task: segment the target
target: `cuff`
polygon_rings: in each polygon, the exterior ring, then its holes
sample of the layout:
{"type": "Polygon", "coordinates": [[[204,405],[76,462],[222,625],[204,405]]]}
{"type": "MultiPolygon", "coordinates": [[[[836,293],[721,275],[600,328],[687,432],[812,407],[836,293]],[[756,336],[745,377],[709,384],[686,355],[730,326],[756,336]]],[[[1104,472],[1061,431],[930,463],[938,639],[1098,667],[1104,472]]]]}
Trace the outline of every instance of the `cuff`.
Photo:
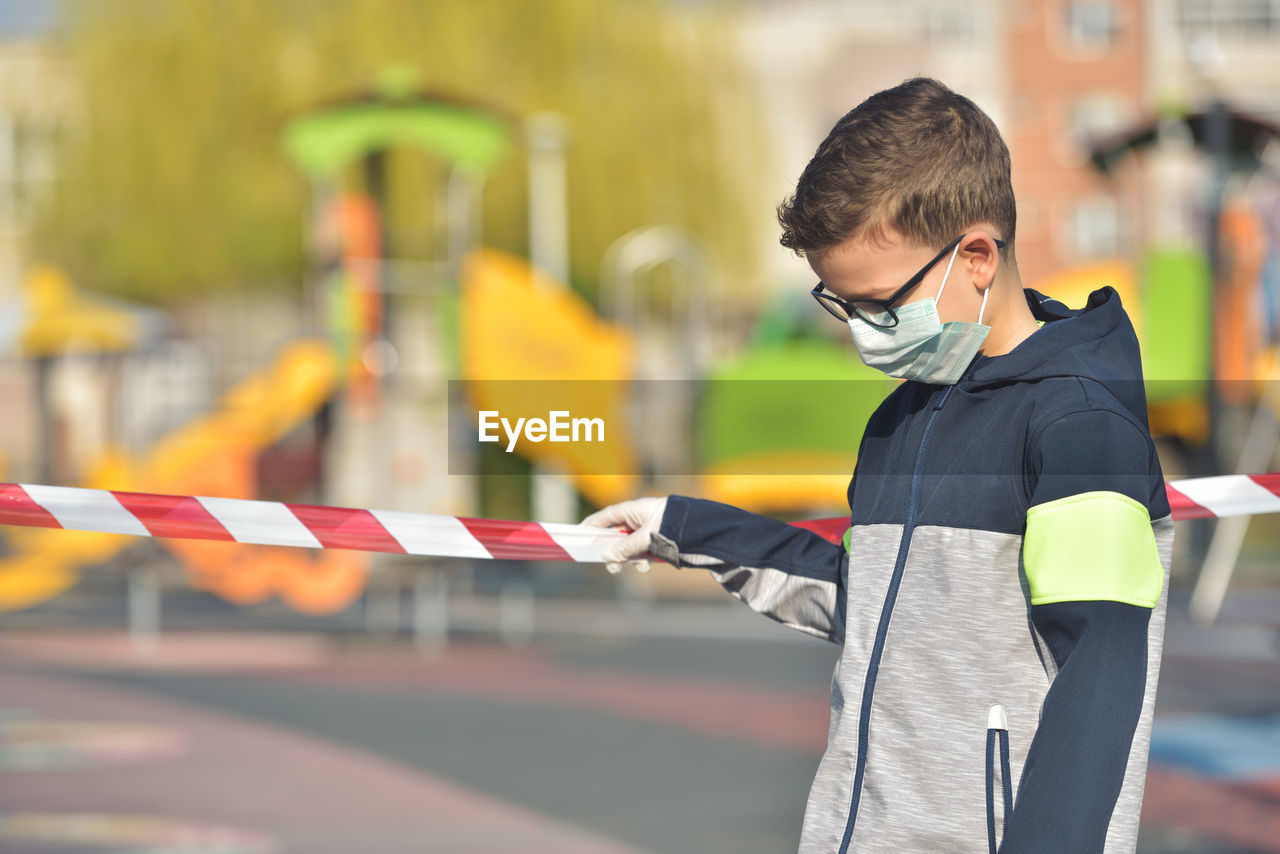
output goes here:
{"type": "Polygon", "coordinates": [[[658,530],[651,536],[650,553],[677,568],[681,568],[679,541],[683,534],[692,499],[684,496],[670,495],[667,500],[663,515],[658,530]]]}

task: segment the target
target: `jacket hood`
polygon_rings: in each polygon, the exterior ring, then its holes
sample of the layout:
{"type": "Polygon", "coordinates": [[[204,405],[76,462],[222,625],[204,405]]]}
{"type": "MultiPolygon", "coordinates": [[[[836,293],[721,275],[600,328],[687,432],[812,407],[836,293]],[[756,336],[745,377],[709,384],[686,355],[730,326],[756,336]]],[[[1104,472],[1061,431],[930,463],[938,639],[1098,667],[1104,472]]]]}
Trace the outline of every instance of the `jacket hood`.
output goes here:
{"type": "Polygon", "coordinates": [[[1135,332],[1117,292],[1109,285],[1092,292],[1083,308],[1076,310],[1032,289],[1025,288],[1024,293],[1034,317],[1045,324],[1008,354],[992,357],[978,354],[958,383],[963,388],[974,390],[1017,382],[1033,382],[1058,377],[1086,377],[1101,383],[1128,409],[1146,423],[1146,403],[1139,346],[1135,332]]]}

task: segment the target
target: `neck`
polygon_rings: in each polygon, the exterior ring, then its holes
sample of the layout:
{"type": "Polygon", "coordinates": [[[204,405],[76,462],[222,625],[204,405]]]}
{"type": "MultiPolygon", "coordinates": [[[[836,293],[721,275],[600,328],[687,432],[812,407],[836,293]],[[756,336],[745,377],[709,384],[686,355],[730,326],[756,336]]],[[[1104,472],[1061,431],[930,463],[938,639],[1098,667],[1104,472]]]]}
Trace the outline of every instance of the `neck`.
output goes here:
{"type": "Polygon", "coordinates": [[[1015,274],[1007,278],[998,278],[992,285],[992,293],[988,299],[987,322],[992,328],[979,351],[986,356],[993,357],[1008,354],[1039,328],[1026,300],[1020,278],[1015,274]]]}

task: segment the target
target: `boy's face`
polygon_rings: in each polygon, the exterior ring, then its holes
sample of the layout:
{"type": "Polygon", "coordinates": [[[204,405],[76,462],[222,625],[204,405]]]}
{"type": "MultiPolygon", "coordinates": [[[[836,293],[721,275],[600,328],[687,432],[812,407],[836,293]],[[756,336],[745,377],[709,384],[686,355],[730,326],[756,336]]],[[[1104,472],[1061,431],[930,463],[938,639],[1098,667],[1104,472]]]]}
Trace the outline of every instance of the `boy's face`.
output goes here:
{"type": "MultiPolygon", "coordinates": [[[[887,228],[881,239],[873,241],[857,236],[846,239],[821,255],[807,254],[806,259],[827,290],[849,302],[889,299],[937,256],[940,247],[924,247],[907,243],[899,233],[887,228]]],[[[967,231],[959,245],[948,283],[937,305],[940,321],[976,320],[984,291],[994,276],[996,247],[990,231],[980,226],[967,231]]],[[[892,303],[895,309],[913,302],[938,295],[951,256],[948,252],[925,270],[920,282],[892,303]]]]}

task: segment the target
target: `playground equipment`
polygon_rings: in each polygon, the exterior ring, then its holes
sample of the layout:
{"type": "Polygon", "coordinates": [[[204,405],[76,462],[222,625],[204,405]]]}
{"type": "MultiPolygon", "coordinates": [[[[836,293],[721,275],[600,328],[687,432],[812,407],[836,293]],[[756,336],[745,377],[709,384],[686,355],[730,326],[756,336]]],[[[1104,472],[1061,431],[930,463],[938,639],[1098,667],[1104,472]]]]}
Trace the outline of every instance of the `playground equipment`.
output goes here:
{"type": "Polygon", "coordinates": [[[759,342],[742,355],[721,364],[709,374],[701,403],[697,436],[704,494],[710,498],[765,513],[797,513],[812,509],[837,507],[844,502],[849,480],[855,468],[859,438],[868,419],[895,384],[882,373],[864,365],[844,342],[803,339],[759,342]]]}
{"type": "MultiPolygon", "coordinates": [[[[365,219],[365,236],[353,242],[351,231],[340,229],[328,246],[318,246],[322,269],[327,255],[341,254],[341,260],[359,272],[351,286],[379,304],[379,326],[362,330],[368,336],[382,335],[389,316],[391,290],[386,279],[387,262],[395,256],[385,221],[387,194],[386,151],[395,148],[416,150],[438,159],[447,167],[447,177],[437,189],[437,208],[445,213],[445,261],[426,284],[455,281],[465,255],[478,242],[480,194],[486,175],[512,144],[512,130],[508,119],[489,108],[435,95],[413,92],[408,77],[394,72],[385,75],[376,90],[322,106],[297,116],[283,129],[282,146],[311,186],[313,246],[326,232],[324,217],[339,199],[352,195],[341,188],[352,166],[360,166],[364,183],[363,195],[374,215],[365,219]]],[[[353,224],[349,217],[341,223],[348,228],[353,224]]]]}
{"type": "MultiPolygon", "coordinates": [[[[478,244],[480,196],[486,174],[509,149],[513,137],[510,121],[490,108],[413,90],[410,76],[394,69],[384,73],[375,90],[309,110],[290,121],[282,133],[282,147],[311,187],[312,210],[310,242],[314,256],[312,309],[342,350],[357,397],[372,402],[383,379],[392,371],[387,359],[395,359],[395,294],[440,294],[454,290],[466,253],[478,244]],[[435,189],[437,210],[443,212],[444,237],[443,262],[418,264],[407,284],[391,281],[396,254],[387,221],[387,152],[393,149],[417,150],[445,165],[447,176],[435,189]],[[354,167],[362,174],[363,191],[345,188],[354,167]]],[[[437,320],[445,346],[437,355],[445,364],[456,364],[456,354],[451,352],[457,320],[448,300],[441,300],[437,320]]]]}
{"type": "MultiPolygon", "coordinates": [[[[51,479],[57,430],[50,400],[51,379],[58,360],[64,357],[116,356],[143,347],[157,338],[162,324],[158,313],[120,301],[84,293],[76,289],[62,270],[48,265],[33,268],[24,280],[21,299],[4,308],[0,350],[29,360],[35,374],[37,433],[40,437],[38,472],[43,478],[51,479]]],[[[15,532],[8,557],[0,560],[0,611],[22,608],[60,594],[75,582],[77,566],[107,558],[116,551],[109,536],[81,535],[45,540],[33,531],[15,532]]],[[[89,464],[92,471],[109,475],[120,469],[118,457],[107,453],[89,464]]]]}
{"type": "MultiPolygon", "coordinates": [[[[854,449],[819,453],[826,481],[820,488],[810,475],[779,490],[777,474],[792,473],[795,456],[770,454],[766,434],[760,434],[746,469],[731,470],[742,443],[717,450],[721,440],[750,433],[756,416],[796,407],[815,430],[824,410],[798,404],[794,391],[778,400],[765,389],[783,390],[798,366],[820,381],[855,378],[850,387],[856,412],[837,406],[836,418],[864,419],[890,386],[845,352],[829,348],[835,367],[818,368],[821,358],[813,349],[791,354],[785,345],[711,372],[707,313],[715,301],[711,260],[692,238],[670,227],[643,228],[623,237],[607,255],[603,268],[605,313],[639,332],[634,340],[625,330],[603,322],[567,288],[567,216],[564,192],[564,126],[553,116],[538,113],[525,121],[525,141],[529,156],[531,264],[488,250],[472,251],[478,244],[474,215],[481,180],[515,140],[509,119],[485,108],[413,93],[404,79],[386,81],[378,92],[330,105],[295,120],[285,131],[285,147],[311,183],[318,211],[334,200],[340,177],[354,163],[363,163],[365,192],[374,208],[383,209],[385,175],[380,152],[394,145],[415,148],[443,160],[450,168],[439,210],[448,211],[449,253],[436,284],[460,287],[459,319],[456,352],[441,355],[466,378],[468,395],[478,409],[545,410],[544,396],[567,400],[574,409],[601,413],[612,429],[610,440],[599,444],[525,445],[526,456],[540,468],[534,484],[534,516],[557,519],[571,513],[562,485],[570,483],[591,501],[604,504],[635,494],[642,465],[656,463],[649,447],[642,461],[629,434],[625,380],[670,380],[671,376],[635,376],[636,365],[657,360],[632,358],[634,347],[654,345],[646,297],[636,286],[644,275],[662,264],[684,273],[685,291],[676,323],[685,333],[672,341],[684,355],[679,376],[693,383],[713,377],[712,399],[737,405],[738,426],[712,416],[697,445],[711,465],[705,483],[707,494],[746,502],[772,495],[770,506],[785,510],[839,503],[845,484],[831,485],[851,471],[854,449]],[[775,476],[761,482],[760,466],[775,476]],[[563,471],[568,481],[546,474],[563,471]],[[749,412],[752,398],[760,412],[749,412]]],[[[675,431],[673,447],[693,428],[676,409],[648,401],[632,410],[648,416],[635,424],[647,438],[675,431]]],[[[373,273],[357,286],[381,292],[384,323],[392,316],[383,274],[373,273]]],[[[384,239],[379,243],[383,259],[391,254],[384,239]]]]}
{"type": "Polygon", "coordinates": [[[713,315],[723,303],[720,278],[710,249],[687,230],[667,224],[634,229],[611,243],[600,265],[599,288],[602,314],[634,334],[637,354],[634,360],[631,413],[640,457],[648,470],[663,473],[692,472],[696,466],[691,442],[672,438],[693,436],[697,429],[695,411],[696,388],[714,362],[715,344],[720,325],[713,315]],[[671,321],[662,323],[657,305],[660,277],[667,275],[671,321]]]}
{"type": "MultiPolygon", "coordinates": [[[[179,492],[196,492],[248,498],[256,493],[255,463],[258,454],[313,417],[332,394],[339,379],[333,351],[325,341],[302,339],[283,348],[274,363],[228,390],[215,410],[168,434],[137,460],[118,448],[105,450],[84,481],[90,488],[145,488],[179,492]]],[[[304,562],[268,549],[230,544],[165,541],[165,545],[186,567],[191,584],[241,604],[257,602],[276,592],[291,605],[308,613],[328,613],[346,606],[364,587],[364,566],[360,560],[339,552],[319,562],[304,562]]],[[[0,561],[0,611],[26,608],[64,592],[76,581],[78,568],[108,560],[130,544],[130,538],[108,533],[63,534],[33,529],[9,532],[12,555],[0,561]]]]}
{"type": "MultiPolygon", "coordinates": [[[[451,166],[446,184],[450,261],[455,270],[471,242],[472,215],[484,172],[505,150],[509,134],[504,119],[470,106],[413,96],[390,80],[381,92],[324,107],[299,117],[284,130],[284,147],[312,183],[316,218],[316,232],[335,231],[321,264],[331,320],[347,318],[334,325],[333,343],[303,339],[284,348],[274,365],[256,373],[228,392],[216,410],[167,436],[140,459],[131,459],[122,450],[108,450],[89,469],[87,484],[192,491],[247,497],[255,493],[254,465],[257,454],[311,418],[345,385],[377,390],[368,356],[370,347],[384,342],[388,315],[387,290],[379,261],[389,249],[381,216],[385,195],[383,150],[392,145],[415,146],[439,155],[451,166]],[[370,203],[338,190],[342,171],[362,159],[370,203]]],[[[245,604],[277,592],[294,607],[313,613],[328,612],[346,604],[364,588],[365,561],[337,552],[317,563],[234,544],[182,543],[168,546],[187,566],[193,583],[245,604]]],[[[38,322],[27,326],[22,342],[44,376],[49,360],[79,345],[115,352],[130,348],[141,334],[135,316],[102,302],[72,296],[64,282],[45,274],[37,279],[33,302],[38,322]]],[[[12,542],[14,553],[0,565],[0,609],[24,608],[56,595],[74,583],[77,567],[109,559],[128,542],[107,533],[50,537],[44,531],[16,533],[12,542]]]]}
{"type": "Polygon", "coordinates": [[[136,304],[84,292],[76,288],[60,268],[43,264],[32,269],[24,278],[20,300],[6,306],[0,318],[0,352],[16,354],[30,361],[35,377],[37,433],[46,439],[40,443],[38,470],[44,480],[54,479],[53,453],[58,432],[53,420],[50,398],[51,377],[58,360],[65,357],[116,356],[143,348],[160,338],[165,324],[159,312],[136,304]]]}
{"type": "Polygon", "coordinates": [[[1030,286],[1073,308],[1081,308],[1092,291],[1106,284],[1115,288],[1133,323],[1141,347],[1149,417],[1153,435],[1173,437],[1198,445],[1208,440],[1210,423],[1207,393],[1211,372],[1210,331],[1202,307],[1210,304],[1211,282],[1204,256],[1188,249],[1149,249],[1136,270],[1129,264],[1116,260],[1088,263],[1056,273],[1030,286]]]}
{"type": "MultiPolygon", "coordinates": [[[[468,360],[460,356],[458,307],[453,295],[468,290],[462,281],[465,259],[480,243],[480,192],[486,175],[517,141],[517,123],[489,107],[413,91],[411,75],[392,69],[373,92],[323,106],[293,120],[283,134],[285,148],[312,186],[313,207],[322,212],[341,197],[339,187],[352,166],[359,165],[364,174],[364,193],[375,210],[386,211],[386,152],[394,147],[420,151],[444,164],[448,175],[437,187],[437,205],[447,231],[442,263],[422,265],[411,287],[398,287],[388,281],[388,271],[396,263],[385,222],[380,225],[375,249],[347,267],[364,271],[362,275],[348,274],[346,287],[363,293],[339,302],[376,302],[382,309],[365,313],[382,324],[369,323],[361,333],[364,348],[379,342],[383,351],[396,352],[392,295],[431,294],[438,298],[434,307],[442,344],[432,356],[459,372],[468,360]]],[[[523,129],[529,161],[530,251],[533,265],[545,274],[538,278],[539,288],[567,291],[567,205],[564,182],[564,127],[560,117],[541,112],[525,118],[523,129]]],[[[557,477],[538,477],[534,492],[560,506],[552,516],[574,512],[557,477]]],[[[437,399],[432,406],[435,417],[416,425],[415,440],[445,424],[448,399],[437,399]]],[[[465,368],[469,379],[506,378],[465,368]]],[[[384,448],[394,445],[394,438],[383,434],[375,444],[384,448]]],[[[436,482],[437,490],[459,490],[459,483],[436,482]]],[[[453,503],[473,503],[474,496],[456,495],[453,503]]],[[[444,447],[442,434],[435,442],[428,436],[424,444],[444,447]]],[[[545,379],[567,379],[563,372],[551,371],[545,379]]],[[[506,335],[488,341],[494,347],[501,347],[506,335]]]]}
{"type": "MultiPolygon", "coordinates": [[[[488,108],[410,91],[404,78],[391,75],[372,93],[323,106],[296,118],[282,131],[283,148],[311,184],[313,221],[310,238],[316,253],[311,305],[313,319],[323,319],[330,341],[302,340],[287,347],[273,366],[249,378],[228,393],[218,409],[169,435],[138,460],[118,450],[106,451],[85,480],[89,486],[139,487],[249,497],[255,492],[253,471],[256,455],[337,400],[336,416],[343,418],[343,401],[355,410],[409,405],[382,393],[396,355],[392,296],[424,293],[439,297],[434,318],[443,345],[435,355],[441,365],[459,365],[458,293],[465,258],[478,242],[479,194],[486,174],[513,142],[512,122],[488,108]],[[399,276],[386,218],[387,150],[396,146],[422,151],[445,165],[448,177],[438,186],[438,207],[447,230],[442,262],[413,262],[409,276],[399,276]],[[362,192],[343,189],[355,165],[364,173],[362,192]]],[[[187,567],[193,582],[241,604],[260,600],[274,591],[296,608],[315,613],[336,609],[363,590],[365,563],[339,553],[308,564],[236,543],[169,543],[187,567]]],[[[476,276],[464,290],[477,318],[503,315],[486,304],[494,296],[519,302],[545,321],[563,355],[576,340],[581,370],[542,365],[543,379],[620,379],[626,374],[627,336],[595,322],[581,300],[546,276],[534,280],[527,264],[494,256],[472,263],[476,276]]],[[[107,533],[56,538],[37,531],[16,534],[15,553],[0,568],[0,608],[24,608],[67,589],[80,565],[109,559],[127,542],[107,533]]],[[[487,345],[469,345],[472,378],[528,376],[540,363],[499,345],[516,341],[506,330],[490,329],[479,319],[468,328],[479,328],[487,345]],[[503,373],[514,365],[527,373],[503,373]]],[[[378,417],[372,458],[361,466],[382,484],[399,476],[391,417],[378,417]]],[[[578,487],[598,500],[623,497],[630,460],[604,461],[613,474],[588,476],[598,462],[584,461],[578,487]]],[[[529,124],[531,156],[544,185],[557,177],[545,138],[547,122],[537,117],[529,124]]],[[[531,216],[545,234],[532,242],[543,264],[565,257],[563,232],[558,239],[545,216],[531,216]]],[[[101,323],[100,348],[128,347],[134,333],[127,319],[111,315],[101,323]]],[[[41,289],[49,325],[77,318],[54,281],[41,289]]],[[[414,442],[442,449],[447,399],[435,400],[436,436],[414,429],[414,442]]],[[[545,188],[531,194],[531,203],[550,208],[555,194],[545,188]]],[[[76,326],[76,341],[95,340],[82,323],[76,326]]],[[[54,349],[65,351],[65,335],[54,349]]]]}
{"type": "MultiPolygon", "coordinates": [[[[1205,257],[1197,273],[1203,284],[1190,294],[1167,289],[1162,276],[1153,312],[1183,311],[1193,315],[1179,324],[1183,332],[1191,332],[1198,372],[1175,373],[1171,379],[1200,380],[1198,393],[1187,394],[1192,404],[1181,409],[1202,427],[1197,432],[1211,443],[1209,459],[1226,462],[1228,450],[1217,445],[1223,433],[1218,422],[1224,408],[1253,408],[1254,414],[1236,465],[1267,465],[1280,447],[1274,388],[1280,379],[1276,366],[1280,358],[1274,312],[1277,294],[1264,292],[1263,270],[1268,249],[1266,232],[1258,214],[1228,190],[1235,176],[1257,176],[1263,167],[1262,152],[1280,139],[1280,126],[1235,109],[1217,98],[1200,111],[1169,115],[1142,123],[1096,145],[1091,152],[1092,163],[1103,173],[1113,174],[1116,164],[1135,152],[1157,146],[1164,136],[1183,136],[1208,155],[1210,174],[1203,196],[1207,209],[1202,243],[1205,257]],[[1211,335],[1207,359],[1197,352],[1211,335]]],[[[1245,518],[1216,526],[1192,597],[1191,614],[1198,622],[1209,623],[1216,618],[1233,572],[1248,522],[1245,518]]],[[[1167,353],[1177,359],[1176,344],[1167,353]]]]}
{"type": "Polygon", "coordinates": [[[596,504],[606,504],[633,496],[638,485],[638,463],[627,427],[626,382],[632,368],[632,337],[627,331],[598,319],[587,303],[571,291],[548,283],[547,277],[520,259],[489,249],[468,256],[463,282],[461,347],[463,371],[475,409],[527,414],[556,408],[583,417],[601,418],[607,428],[602,441],[530,444],[524,452],[531,460],[569,472],[573,485],[596,504]]]}
{"type": "MultiPolygon", "coordinates": [[[[1217,99],[1202,110],[1163,116],[1140,123],[1092,146],[1090,160],[1102,174],[1114,175],[1120,163],[1135,153],[1158,146],[1165,137],[1184,136],[1208,157],[1211,174],[1203,195],[1208,207],[1200,257],[1187,253],[1156,253],[1144,286],[1144,307],[1148,328],[1167,336],[1154,361],[1158,372],[1166,359],[1179,370],[1167,374],[1165,382],[1178,381],[1196,388],[1202,412],[1192,418],[1202,422],[1201,438],[1212,440],[1221,434],[1213,423],[1222,404],[1253,405],[1258,397],[1257,381],[1267,378],[1261,371],[1271,360],[1267,340],[1274,331],[1260,329],[1260,272],[1267,245],[1257,215],[1228,196],[1228,185],[1233,175],[1255,174],[1261,166],[1261,151],[1280,137],[1280,126],[1234,109],[1217,99]]],[[[1154,360],[1144,351],[1144,364],[1154,360]]]]}
{"type": "MultiPolygon", "coordinates": [[[[1223,383],[1222,396],[1227,402],[1254,404],[1254,411],[1234,469],[1239,472],[1269,465],[1280,449],[1280,346],[1264,347],[1262,324],[1240,321],[1254,316],[1259,306],[1257,298],[1266,251],[1266,238],[1256,214],[1240,205],[1228,205],[1221,215],[1221,238],[1226,258],[1222,287],[1223,309],[1216,317],[1216,360],[1220,374],[1237,381],[1223,383]]],[[[1248,517],[1230,519],[1216,525],[1190,601],[1190,615],[1200,624],[1211,624],[1218,617],[1250,523],[1248,517]]]]}
{"type": "MultiPolygon", "coordinates": [[[[1249,522],[1249,516],[1240,516],[1221,521],[1216,526],[1200,573],[1196,581],[1189,607],[1192,618],[1202,625],[1212,624],[1219,614],[1244,541],[1249,522]]],[[[1244,440],[1236,466],[1237,473],[1243,473],[1269,464],[1280,448],[1280,358],[1274,358],[1265,375],[1268,379],[1244,440]]]]}

